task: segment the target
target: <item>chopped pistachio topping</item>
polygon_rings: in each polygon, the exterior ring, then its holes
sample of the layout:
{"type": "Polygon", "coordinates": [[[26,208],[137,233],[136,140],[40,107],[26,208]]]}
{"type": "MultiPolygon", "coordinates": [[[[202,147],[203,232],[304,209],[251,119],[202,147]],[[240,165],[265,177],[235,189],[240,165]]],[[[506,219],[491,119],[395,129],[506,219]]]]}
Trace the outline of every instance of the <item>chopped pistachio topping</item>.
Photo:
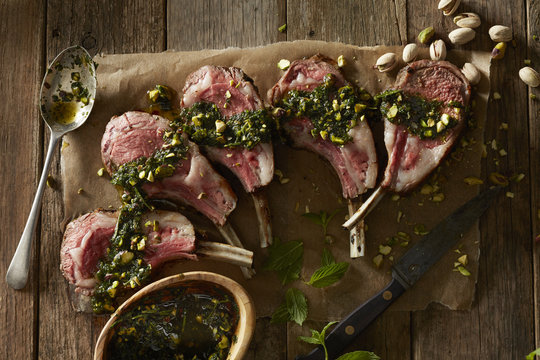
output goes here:
{"type": "Polygon", "coordinates": [[[374,265],[378,268],[380,267],[383,261],[383,255],[381,254],[379,254],[375,256],[372,261],[373,261],[374,265]]]}
{"type": "Polygon", "coordinates": [[[290,65],[290,61],[286,59],[281,59],[277,64],[277,66],[279,69],[284,70],[288,69],[290,65]]]}
{"type": "Polygon", "coordinates": [[[464,177],[464,182],[469,185],[479,185],[483,184],[483,180],[480,179],[476,177],[466,177],[465,179],[464,177]]]}

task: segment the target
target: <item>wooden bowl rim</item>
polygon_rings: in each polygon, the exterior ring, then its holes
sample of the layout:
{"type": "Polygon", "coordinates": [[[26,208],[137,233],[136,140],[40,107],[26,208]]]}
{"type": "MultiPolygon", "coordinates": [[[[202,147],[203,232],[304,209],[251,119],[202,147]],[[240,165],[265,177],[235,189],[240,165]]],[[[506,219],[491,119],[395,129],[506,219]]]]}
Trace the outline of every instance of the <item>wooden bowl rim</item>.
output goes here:
{"type": "Polygon", "coordinates": [[[167,287],[171,285],[176,285],[186,281],[191,281],[195,280],[204,281],[216,284],[228,290],[233,296],[239,310],[239,317],[236,334],[237,340],[232,343],[227,360],[233,360],[242,359],[248,349],[255,327],[256,314],[253,301],[245,289],[235,281],[225,276],[215,273],[203,271],[193,271],[170,276],[151,283],[146,286],[137,292],[121,304],[113,314],[103,328],[96,343],[94,354],[94,360],[103,360],[105,355],[106,345],[112,333],[110,330],[117,317],[121,315],[125,310],[129,306],[143,297],[153,292],[167,287]]]}

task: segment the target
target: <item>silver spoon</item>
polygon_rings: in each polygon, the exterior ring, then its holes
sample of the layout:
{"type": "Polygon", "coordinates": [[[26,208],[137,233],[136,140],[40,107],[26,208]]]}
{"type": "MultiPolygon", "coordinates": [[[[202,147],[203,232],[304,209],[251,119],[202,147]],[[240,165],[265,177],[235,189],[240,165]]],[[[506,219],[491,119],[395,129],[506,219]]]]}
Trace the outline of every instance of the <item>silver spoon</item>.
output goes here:
{"type": "Polygon", "coordinates": [[[40,109],[41,115],[51,132],[49,145],[39,184],[26,225],[17,248],[7,272],[6,279],[8,285],[15,289],[21,289],[25,286],[28,276],[32,241],[38,218],[43,193],[52,156],[58,142],[64,134],[77,128],[85,122],[89,115],[94,103],[97,82],[94,62],[86,50],[79,46],[73,46],[64,50],[56,57],[48,68],[42,83],[40,93],[40,109]]]}

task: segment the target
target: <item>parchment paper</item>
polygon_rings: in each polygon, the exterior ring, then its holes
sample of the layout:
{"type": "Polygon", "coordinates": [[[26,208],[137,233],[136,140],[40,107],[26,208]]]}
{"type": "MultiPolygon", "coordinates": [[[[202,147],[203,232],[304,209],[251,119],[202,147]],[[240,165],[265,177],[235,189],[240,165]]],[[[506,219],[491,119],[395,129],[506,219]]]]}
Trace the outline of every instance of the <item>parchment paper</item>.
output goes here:
{"type": "MultiPolygon", "coordinates": [[[[286,185],[274,180],[266,190],[270,204],[274,234],[284,240],[303,239],[305,248],[302,276],[305,282],[320,265],[323,246],[328,247],[338,261],[348,261],[351,265],[343,280],[327,289],[312,288],[298,281],[290,285],[300,288],[308,298],[310,318],[314,320],[338,320],[382,288],[390,279],[390,262],[388,255],[380,269],[374,266],[372,260],[387,237],[403,231],[411,235],[411,244],[420,238],[413,234],[413,225],[421,223],[429,229],[456,208],[478,192],[478,187],[464,184],[463,177],[480,175],[480,162],[482,150],[482,127],[489,91],[489,54],[480,52],[450,52],[448,59],[461,67],[465,61],[474,63],[482,72],[482,81],[476,88],[474,114],[480,125],[477,130],[467,130],[465,137],[473,140],[465,147],[463,161],[451,160],[441,166],[440,173],[443,177],[442,189],[447,198],[441,203],[430,202],[429,196],[416,193],[394,202],[388,195],[367,218],[367,253],[364,258],[349,259],[348,233],[340,227],[347,213],[338,179],[330,165],[314,154],[275,144],[275,167],[291,180],[286,185]],[[333,243],[325,244],[321,227],[301,216],[308,208],[310,212],[329,211],[341,209],[327,229],[334,239],[333,243]],[[398,211],[404,212],[401,222],[397,223],[398,211]]],[[[264,99],[267,91],[283,74],[275,65],[282,58],[292,60],[320,53],[335,59],[343,54],[348,64],[343,69],[347,78],[375,94],[382,91],[392,84],[397,70],[389,74],[382,74],[372,68],[379,56],[388,51],[401,55],[402,47],[363,47],[314,41],[297,41],[245,49],[237,48],[191,52],[167,52],[155,54],[105,55],[96,57],[99,88],[92,115],[84,126],[65,137],[62,152],[62,172],[66,217],[71,218],[100,207],[119,207],[118,193],[106,177],[99,178],[95,173],[101,167],[100,142],[106,124],[112,116],[130,110],[144,107],[146,91],[156,84],[167,84],[180,92],[188,74],[206,64],[241,67],[253,79],[264,99]]],[[[468,309],[473,301],[478,270],[479,234],[477,226],[460,240],[460,254],[451,251],[420,281],[392,306],[394,310],[423,310],[430,302],[438,302],[452,309],[468,309]],[[461,254],[468,254],[471,276],[466,277],[453,270],[453,264],[461,254]]],[[[238,205],[229,220],[248,249],[255,250],[255,267],[258,274],[251,280],[244,280],[237,267],[205,260],[167,264],[155,276],[160,277],[179,272],[197,269],[214,271],[231,277],[244,285],[254,299],[259,317],[270,315],[282,301],[285,291],[274,274],[261,270],[267,251],[259,249],[255,214],[251,199],[227,170],[219,168],[220,172],[229,179],[239,198],[238,205]]],[[[381,170],[385,168],[386,162],[382,133],[382,123],[372,124],[378,150],[381,170]]],[[[192,211],[182,211],[200,229],[209,229],[209,236],[218,239],[211,223],[192,211]]],[[[397,243],[390,254],[396,259],[411,246],[403,247],[397,243]]],[[[429,57],[425,48],[420,58],[429,57]]]]}

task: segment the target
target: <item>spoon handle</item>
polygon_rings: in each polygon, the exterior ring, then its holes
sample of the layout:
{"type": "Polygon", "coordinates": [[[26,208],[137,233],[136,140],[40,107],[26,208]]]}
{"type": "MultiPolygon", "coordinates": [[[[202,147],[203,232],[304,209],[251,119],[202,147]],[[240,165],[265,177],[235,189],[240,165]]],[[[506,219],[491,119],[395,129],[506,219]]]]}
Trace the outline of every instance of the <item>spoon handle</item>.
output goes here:
{"type": "Polygon", "coordinates": [[[51,135],[47,153],[38,187],[28,219],[16,250],[9,267],[6,276],[6,281],[11,288],[16,289],[22,289],[25,285],[27,281],[29,269],[32,241],[39,215],[42,197],[45,186],[51,160],[58,141],[62,135],[51,131],[51,135]]]}

